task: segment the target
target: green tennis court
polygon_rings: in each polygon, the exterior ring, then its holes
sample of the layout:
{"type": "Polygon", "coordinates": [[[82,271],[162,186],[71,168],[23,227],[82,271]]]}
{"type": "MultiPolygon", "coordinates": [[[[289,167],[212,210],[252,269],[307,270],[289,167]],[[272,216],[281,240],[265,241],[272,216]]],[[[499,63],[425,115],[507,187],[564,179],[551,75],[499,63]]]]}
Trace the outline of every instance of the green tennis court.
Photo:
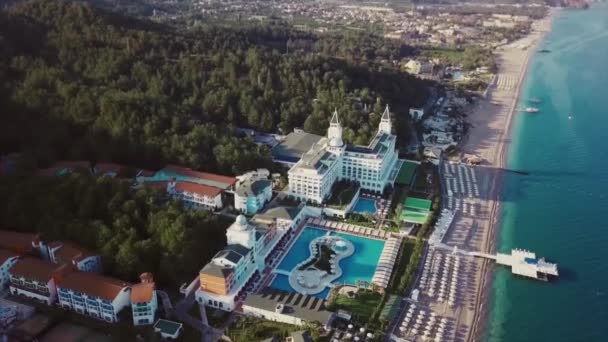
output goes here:
{"type": "Polygon", "coordinates": [[[397,184],[406,185],[410,185],[412,182],[417,169],[419,163],[412,161],[408,160],[404,160],[404,161],[397,177],[396,182],[397,184]]]}
{"type": "Polygon", "coordinates": [[[404,200],[403,206],[403,210],[400,216],[400,220],[409,223],[421,224],[425,223],[430,213],[432,202],[429,200],[418,198],[413,197],[409,197],[404,200]]]}
{"type": "Polygon", "coordinates": [[[407,197],[405,201],[404,202],[404,207],[407,208],[409,207],[428,211],[431,209],[432,202],[430,200],[412,197],[407,197]]]}

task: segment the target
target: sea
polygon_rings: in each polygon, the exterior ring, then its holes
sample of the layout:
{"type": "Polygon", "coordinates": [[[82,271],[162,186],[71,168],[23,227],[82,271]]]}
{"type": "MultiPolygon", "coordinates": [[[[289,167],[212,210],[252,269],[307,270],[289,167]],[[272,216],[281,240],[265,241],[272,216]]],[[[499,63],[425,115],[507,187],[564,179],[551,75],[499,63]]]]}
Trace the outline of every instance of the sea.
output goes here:
{"type": "Polygon", "coordinates": [[[488,319],[484,341],[501,342],[537,341],[568,342],[608,341],[608,3],[597,3],[588,10],[564,10],[559,13],[550,30],[539,45],[539,49],[549,49],[549,53],[536,53],[532,59],[520,95],[520,107],[537,106],[540,110],[538,114],[516,113],[508,154],[507,168],[529,171],[529,175],[507,174],[504,179],[502,195],[501,223],[497,238],[497,251],[508,251],[512,248],[526,248],[559,264],[560,276],[557,280],[547,282],[526,279],[511,274],[509,268],[495,267],[488,319]],[[533,105],[529,100],[537,97],[541,102],[533,105]]]}

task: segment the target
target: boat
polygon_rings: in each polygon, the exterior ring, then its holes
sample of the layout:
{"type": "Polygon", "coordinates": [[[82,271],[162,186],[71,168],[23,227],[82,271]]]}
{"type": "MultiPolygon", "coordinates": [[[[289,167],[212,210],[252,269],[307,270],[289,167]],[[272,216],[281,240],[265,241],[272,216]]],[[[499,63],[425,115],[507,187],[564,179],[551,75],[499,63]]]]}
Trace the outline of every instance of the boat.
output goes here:
{"type": "Polygon", "coordinates": [[[538,113],[540,110],[538,108],[532,107],[528,107],[523,110],[523,111],[527,113],[538,113]]]}
{"type": "Polygon", "coordinates": [[[537,104],[541,102],[541,100],[537,98],[532,98],[528,100],[530,101],[529,102],[537,104]]]}
{"type": "Polygon", "coordinates": [[[547,49],[542,49],[538,51],[540,52],[538,53],[549,53],[552,51],[547,49]]]}

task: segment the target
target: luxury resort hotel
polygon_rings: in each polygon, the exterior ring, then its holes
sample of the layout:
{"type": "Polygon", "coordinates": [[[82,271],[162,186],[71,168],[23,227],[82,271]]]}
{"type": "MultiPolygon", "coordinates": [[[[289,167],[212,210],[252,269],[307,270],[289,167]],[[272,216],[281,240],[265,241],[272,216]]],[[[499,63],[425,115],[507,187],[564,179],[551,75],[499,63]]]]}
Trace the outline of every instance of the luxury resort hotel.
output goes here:
{"type": "Polygon", "coordinates": [[[271,208],[250,218],[240,214],[227,230],[227,245],[199,273],[200,286],[196,292],[197,301],[201,304],[228,311],[237,310],[247,314],[287,323],[300,325],[307,321],[327,322],[334,314],[325,309],[324,303],[331,289],[337,286],[371,287],[380,291],[387,286],[401,245],[401,237],[384,230],[357,226],[333,220],[324,220],[323,215],[334,217],[321,204],[331,195],[333,184],[340,180],[358,182],[361,189],[374,193],[381,193],[387,185],[393,185],[403,163],[397,156],[395,149],[396,136],[391,133],[391,118],[387,107],[382,116],[378,132],[367,147],[346,145],[342,140],[342,129],[337,113],[333,114],[327,136],[313,143],[309,151],[302,154],[300,159],[294,161],[289,172],[289,194],[303,202],[299,206],[271,208]]]}
{"type": "Polygon", "coordinates": [[[289,184],[289,194],[301,200],[321,203],[329,197],[334,183],[338,180],[348,180],[358,182],[362,189],[374,192],[381,193],[387,185],[393,185],[401,166],[395,148],[396,136],[392,134],[392,125],[388,105],[382,116],[377,133],[368,146],[356,146],[344,143],[342,139],[342,129],[337,112],[333,113],[327,135],[315,143],[288,172],[289,184]]]}

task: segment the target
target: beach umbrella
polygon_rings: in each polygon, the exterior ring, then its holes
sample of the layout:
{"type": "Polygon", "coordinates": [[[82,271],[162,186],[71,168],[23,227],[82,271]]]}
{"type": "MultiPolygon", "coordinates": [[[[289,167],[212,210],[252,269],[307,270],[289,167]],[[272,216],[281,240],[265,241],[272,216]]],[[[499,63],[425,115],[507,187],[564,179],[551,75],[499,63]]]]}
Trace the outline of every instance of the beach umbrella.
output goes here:
{"type": "Polygon", "coordinates": [[[399,329],[401,332],[405,332],[406,328],[404,326],[400,326],[402,327],[399,327],[399,329]]]}
{"type": "Polygon", "coordinates": [[[410,312],[409,311],[406,315],[407,318],[411,318],[412,317],[412,313],[410,312]]]}
{"type": "Polygon", "coordinates": [[[372,339],[374,336],[372,333],[367,333],[367,338],[372,339]]]}
{"type": "Polygon", "coordinates": [[[363,327],[362,327],[359,329],[361,333],[363,333],[367,330],[363,327]]]}
{"type": "Polygon", "coordinates": [[[354,341],[358,341],[361,339],[357,336],[355,336],[354,339],[354,341]]]}
{"type": "Polygon", "coordinates": [[[436,317],[438,315],[434,312],[432,312],[429,314],[433,317],[436,317]]]}
{"type": "Polygon", "coordinates": [[[348,329],[353,329],[354,326],[351,324],[349,324],[348,327],[348,329]]]}
{"type": "Polygon", "coordinates": [[[351,333],[347,333],[346,336],[346,338],[352,338],[353,335],[351,333]]]}
{"type": "Polygon", "coordinates": [[[415,329],[411,329],[413,330],[411,331],[413,335],[417,335],[418,331],[418,330],[414,328],[415,329]]]}

